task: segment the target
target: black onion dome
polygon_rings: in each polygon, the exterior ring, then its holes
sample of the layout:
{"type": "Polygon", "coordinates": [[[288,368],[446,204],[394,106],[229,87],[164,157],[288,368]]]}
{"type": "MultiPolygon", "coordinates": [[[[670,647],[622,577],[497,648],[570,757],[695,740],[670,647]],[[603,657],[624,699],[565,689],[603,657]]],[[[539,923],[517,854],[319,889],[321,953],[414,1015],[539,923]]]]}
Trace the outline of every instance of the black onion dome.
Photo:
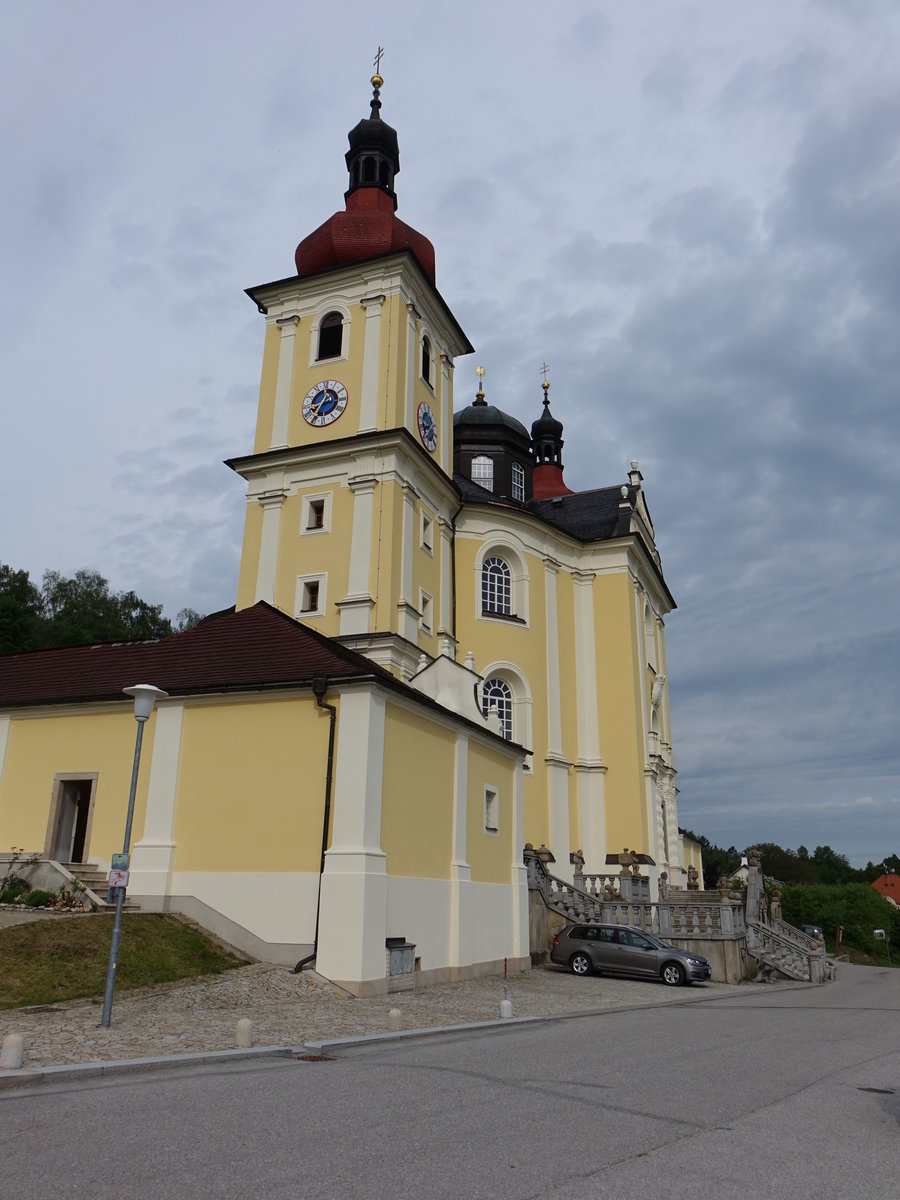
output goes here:
{"type": "Polygon", "coordinates": [[[350,177],[347,196],[360,187],[376,187],[392,196],[396,207],[396,197],[394,191],[394,177],[400,171],[398,136],[396,130],[381,119],[380,88],[382,81],[378,74],[372,77],[373,91],[370,116],[361,120],[348,134],[349,149],[344,157],[350,177]]]}
{"type": "Polygon", "coordinates": [[[527,439],[529,435],[524,425],[515,418],[491,405],[474,403],[456,412],[453,417],[454,431],[467,426],[483,428],[489,426],[506,428],[527,439]]]}
{"type": "Polygon", "coordinates": [[[533,441],[560,441],[563,431],[563,424],[552,416],[549,406],[549,399],[545,396],[543,403],[544,407],[541,417],[532,423],[531,436],[533,441]]]}

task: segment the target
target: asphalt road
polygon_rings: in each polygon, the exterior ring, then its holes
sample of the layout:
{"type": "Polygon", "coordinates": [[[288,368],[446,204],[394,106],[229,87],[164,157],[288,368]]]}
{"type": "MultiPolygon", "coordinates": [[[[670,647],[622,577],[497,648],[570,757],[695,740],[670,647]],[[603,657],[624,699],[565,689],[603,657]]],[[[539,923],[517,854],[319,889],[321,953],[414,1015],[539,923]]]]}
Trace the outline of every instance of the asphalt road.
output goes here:
{"type": "Polygon", "coordinates": [[[0,1092],[0,1198],[14,1200],[49,1189],[100,1200],[260,1197],[392,1198],[552,1198],[556,1200],[659,1195],[735,1197],[895,1196],[900,1186],[900,973],[872,968],[844,968],[837,982],[820,988],[731,996],[700,1003],[618,1012],[346,1050],[327,1062],[272,1060],[60,1085],[43,1084],[0,1092]]]}

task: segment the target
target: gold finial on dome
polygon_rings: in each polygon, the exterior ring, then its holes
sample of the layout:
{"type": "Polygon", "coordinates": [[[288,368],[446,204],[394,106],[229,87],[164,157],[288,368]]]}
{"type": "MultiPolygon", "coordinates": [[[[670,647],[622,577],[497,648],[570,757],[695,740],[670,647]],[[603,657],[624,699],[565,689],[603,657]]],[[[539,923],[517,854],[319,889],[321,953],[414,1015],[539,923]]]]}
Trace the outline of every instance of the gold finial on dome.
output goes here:
{"type": "Polygon", "coordinates": [[[550,369],[549,365],[545,361],[541,366],[540,370],[543,376],[543,380],[541,385],[546,397],[546,394],[549,390],[549,381],[547,377],[550,369]]]}
{"type": "Polygon", "coordinates": [[[375,70],[370,82],[375,89],[383,86],[383,78],[380,72],[380,63],[384,53],[384,49],[379,44],[374,61],[374,66],[375,70]]]}
{"type": "Polygon", "coordinates": [[[478,378],[478,389],[476,393],[476,397],[475,404],[485,405],[485,395],[483,387],[483,378],[486,370],[480,365],[476,367],[476,374],[478,378]]]}

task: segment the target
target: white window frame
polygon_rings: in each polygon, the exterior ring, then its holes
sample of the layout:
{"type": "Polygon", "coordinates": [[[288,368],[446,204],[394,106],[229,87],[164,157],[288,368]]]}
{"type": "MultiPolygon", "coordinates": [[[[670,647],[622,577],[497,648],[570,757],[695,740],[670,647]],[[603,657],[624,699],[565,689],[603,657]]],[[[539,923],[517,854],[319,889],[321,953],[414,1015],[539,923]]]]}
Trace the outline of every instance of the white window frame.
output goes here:
{"type": "Polygon", "coordinates": [[[300,536],[325,534],[331,532],[332,512],[332,492],[322,492],[302,495],[301,508],[300,536]],[[313,504],[323,501],[323,522],[321,527],[310,527],[310,517],[313,504]]]}
{"type": "Polygon", "coordinates": [[[349,354],[350,328],[350,313],[345,305],[332,300],[323,304],[313,317],[310,332],[309,357],[309,366],[314,369],[324,369],[326,365],[347,361],[349,354]],[[323,319],[332,312],[338,312],[343,317],[341,352],[338,356],[321,359],[317,358],[320,325],[323,319]]]}
{"type": "Polygon", "coordinates": [[[434,553],[435,522],[434,518],[423,506],[420,510],[420,535],[419,540],[420,548],[432,557],[434,553]]]}
{"type": "MultiPolygon", "coordinates": [[[[484,682],[497,678],[505,682],[511,691],[512,717],[512,733],[511,740],[531,750],[533,745],[533,735],[532,712],[533,707],[532,694],[527,679],[518,666],[508,661],[498,660],[485,666],[481,672],[484,682]]],[[[523,769],[525,775],[533,772],[533,753],[528,753],[523,769]]],[[[482,691],[479,697],[480,708],[484,711],[482,686],[482,691]]]]}
{"type": "Polygon", "coordinates": [[[435,392],[436,362],[438,357],[434,337],[427,328],[421,327],[418,345],[418,375],[433,393],[435,392]],[[422,370],[424,349],[426,340],[429,348],[429,371],[427,376],[422,370]]]}
{"type": "Polygon", "coordinates": [[[525,502],[526,478],[525,468],[518,461],[513,461],[511,466],[512,498],[521,502],[525,502]]]}
{"type": "Polygon", "coordinates": [[[488,538],[482,545],[475,559],[475,593],[474,597],[476,620],[497,621],[529,627],[529,591],[530,583],[523,553],[509,540],[495,540],[488,538]],[[485,612],[482,607],[482,575],[484,561],[491,557],[499,557],[506,562],[510,570],[511,601],[509,614],[485,612]]]}
{"type": "Polygon", "coordinates": [[[319,573],[315,574],[296,576],[295,605],[295,616],[299,619],[306,619],[312,617],[325,615],[326,607],[327,573],[319,573]],[[307,609],[303,608],[306,587],[314,582],[318,584],[317,608],[313,609],[307,609]]]}
{"type": "Polygon", "coordinates": [[[486,490],[493,493],[494,489],[494,460],[488,455],[479,454],[472,459],[471,464],[471,476],[472,482],[486,490]],[[489,484],[485,481],[487,478],[486,474],[483,478],[476,478],[476,464],[480,467],[487,463],[490,464],[491,471],[489,484]]]}
{"type": "Polygon", "coordinates": [[[420,614],[419,625],[419,629],[427,635],[432,636],[434,632],[433,621],[434,623],[434,600],[432,595],[420,587],[419,592],[419,610],[420,614]]]}
{"type": "Polygon", "coordinates": [[[485,784],[484,789],[484,832],[490,836],[499,836],[500,802],[499,790],[494,786],[485,784]]]}

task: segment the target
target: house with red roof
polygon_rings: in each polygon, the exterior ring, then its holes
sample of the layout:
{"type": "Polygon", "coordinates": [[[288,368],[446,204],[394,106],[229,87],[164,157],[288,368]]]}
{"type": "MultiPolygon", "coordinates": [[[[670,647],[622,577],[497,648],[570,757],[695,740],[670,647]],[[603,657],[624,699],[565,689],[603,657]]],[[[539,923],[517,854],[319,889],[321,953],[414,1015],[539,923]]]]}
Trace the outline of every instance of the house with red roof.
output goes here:
{"type": "Polygon", "coordinates": [[[880,876],[872,882],[871,886],[881,895],[895,905],[900,906],[900,877],[897,873],[890,871],[880,876]]]}

